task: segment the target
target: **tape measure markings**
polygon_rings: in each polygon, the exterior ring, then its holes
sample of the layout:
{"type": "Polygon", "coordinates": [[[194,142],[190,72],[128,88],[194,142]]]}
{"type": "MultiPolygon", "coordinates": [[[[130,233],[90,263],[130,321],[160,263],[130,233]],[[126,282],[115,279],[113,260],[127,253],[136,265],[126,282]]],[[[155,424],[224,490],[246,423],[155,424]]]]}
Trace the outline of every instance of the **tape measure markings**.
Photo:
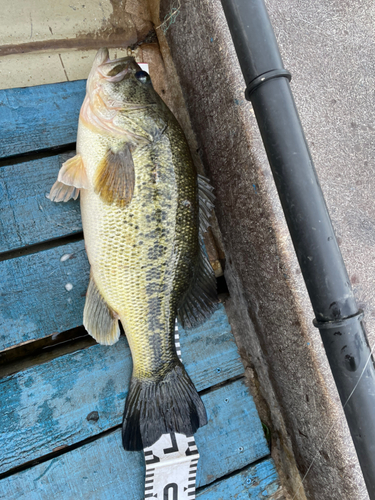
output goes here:
{"type": "Polygon", "coordinates": [[[197,467],[199,457],[199,453],[193,437],[177,433],[163,434],[160,439],[151,447],[144,450],[146,466],[145,485],[145,499],[152,498],[156,498],[159,500],[194,500],[196,494],[195,490],[197,467]]]}
{"type": "Polygon", "coordinates": [[[176,349],[177,355],[180,361],[182,361],[181,353],[181,349],[179,337],[178,324],[177,319],[176,317],[175,326],[175,337],[174,335],[176,349]]]}

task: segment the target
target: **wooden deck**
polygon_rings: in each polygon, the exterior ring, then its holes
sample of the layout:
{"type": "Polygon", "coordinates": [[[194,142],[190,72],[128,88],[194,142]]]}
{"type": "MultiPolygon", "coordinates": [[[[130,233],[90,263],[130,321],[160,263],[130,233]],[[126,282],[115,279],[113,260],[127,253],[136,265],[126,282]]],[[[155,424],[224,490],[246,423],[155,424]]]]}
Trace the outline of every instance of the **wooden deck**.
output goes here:
{"type": "MultiPolygon", "coordinates": [[[[36,87],[0,90],[0,126],[3,134],[0,149],[0,468],[0,497],[9,500],[74,499],[107,500],[142,500],[144,484],[143,453],[125,452],[121,447],[120,426],[131,370],[131,355],[124,335],[115,346],[105,347],[95,344],[82,327],[82,314],[88,280],[89,266],[84,248],[79,203],[72,201],[65,204],[51,203],[46,197],[62,163],[74,150],[79,109],[84,96],[85,80],[36,87]]],[[[282,499],[281,489],[254,403],[244,383],[243,370],[223,304],[204,325],[189,332],[180,329],[183,360],[191,377],[203,398],[210,422],[196,433],[196,441],[201,455],[197,476],[198,498],[203,500],[282,499]]]]}

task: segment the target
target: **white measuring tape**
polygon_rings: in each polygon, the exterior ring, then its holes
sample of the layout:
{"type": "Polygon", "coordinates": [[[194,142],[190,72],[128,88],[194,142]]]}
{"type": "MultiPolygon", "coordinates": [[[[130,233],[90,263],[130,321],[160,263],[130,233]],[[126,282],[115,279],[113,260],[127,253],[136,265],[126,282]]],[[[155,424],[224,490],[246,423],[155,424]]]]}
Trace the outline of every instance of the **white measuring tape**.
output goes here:
{"type": "Polygon", "coordinates": [[[176,433],[163,434],[159,440],[152,446],[144,449],[146,466],[145,485],[145,499],[152,498],[156,498],[160,500],[190,500],[195,499],[195,490],[196,474],[199,454],[193,437],[188,437],[182,434],[176,433]]]}
{"type": "MultiPolygon", "coordinates": [[[[189,437],[178,433],[162,434],[159,440],[150,447],[144,449],[144,453],[146,466],[145,485],[145,500],[155,498],[162,500],[192,500],[196,498],[196,491],[195,493],[197,467],[199,456],[198,450],[193,436],[189,437]]],[[[181,361],[181,352],[177,321],[176,319],[175,330],[175,340],[177,355],[181,361]]]]}

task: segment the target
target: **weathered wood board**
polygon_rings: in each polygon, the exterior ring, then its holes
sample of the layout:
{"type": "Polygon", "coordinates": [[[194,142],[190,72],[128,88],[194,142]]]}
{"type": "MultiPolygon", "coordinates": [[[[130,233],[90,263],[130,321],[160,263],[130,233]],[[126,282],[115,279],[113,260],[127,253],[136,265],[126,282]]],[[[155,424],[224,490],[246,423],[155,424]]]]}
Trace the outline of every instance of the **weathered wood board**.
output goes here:
{"type": "MultiPolygon", "coordinates": [[[[26,470],[8,477],[0,481],[0,498],[34,500],[46,500],[57,499],[72,500],[78,498],[90,500],[113,500],[117,499],[136,500],[143,498],[144,470],[142,453],[124,452],[121,443],[121,430],[116,431],[86,445],[26,470]]],[[[248,463],[266,456],[269,453],[253,401],[242,381],[237,381],[202,396],[210,419],[206,427],[199,429],[195,437],[201,457],[198,468],[197,485],[203,486],[227,474],[245,467],[248,463]]],[[[258,464],[257,468],[253,468],[246,476],[258,481],[263,492],[268,484],[275,481],[274,470],[269,466],[263,466],[267,471],[268,483],[258,464]]],[[[236,497],[224,495],[225,500],[236,497]]],[[[225,485],[225,491],[231,491],[225,485]]],[[[206,498],[203,492],[201,498],[206,498]]]]}
{"type": "Polygon", "coordinates": [[[280,500],[285,499],[281,491],[280,481],[272,459],[267,459],[260,462],[253,466],[246,467],[245,469],[230,477],[217,482],[214,485],[203,488],[197,495],[197,500],[257,500],[255,499],[263,500],[267,499],[280,500]]]}
{"type": "MultiPolygon", "coordinates": [[[[59,357],[47,363],[29,368],[16,374],[0,379],[0,400],[6,411],[0,412],[0,473],[51,452],[57,447],[73,444],[120,424],[129,383],[132,366],[130,352],[125,337],[121,337],[119,342],[112,346],[104,346],[96,345],[69,355],[59,357]],[[92,411],[97,411],[99,419],[95,422],[86,418],[92,411]]],[[[222,305],[205,324],[186,333],[181,327],[181,344],[184,363],[198,390],[203,390],[243,373],[243,369],[225,312],[222,305]]]]}
{"type": "Polygon", "coordinates": [[[0,262],[0,350],[28,341],[73,328],[82,325],[82,315],[89,278],[89,265],[82,240],[74,243],[0,262]],[[65,255],[70,255],[70,258],[62,262],[61,258],[65,255]],[[70,290],[65,289],[68,284],[74,287],[70,290]]]}
{"type": "Polygon", "coordinates": [[[79,200],[71,200],[65,203],[52,203],[47,196],[57,177],[58,172],[63,162],[75,153],[70,154],[66,154],[53,156],[8,166],[0,167],[0,253],[37,243],[72,234],[82,231],[82,227],[79,204],[79,200]]]}
{"type": "Polygon", "coordinates": [[[0,158],[33,151],[75,143],[77,131],[79,111],[85,95],[85,81],[80,81],[62,83],[40,86],[2,90],[0,94],[0,127],[2,131],[2,139],[0,145],[0,158]]]}

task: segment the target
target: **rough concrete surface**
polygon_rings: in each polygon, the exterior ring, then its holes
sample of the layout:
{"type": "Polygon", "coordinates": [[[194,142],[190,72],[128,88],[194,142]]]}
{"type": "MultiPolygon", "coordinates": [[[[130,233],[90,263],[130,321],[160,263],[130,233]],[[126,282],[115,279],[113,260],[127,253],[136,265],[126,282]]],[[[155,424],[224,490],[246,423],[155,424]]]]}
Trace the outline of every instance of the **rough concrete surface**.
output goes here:
{"type": "MultiPolygon", "coordinates": [[[[251,106],[244,98],[244,83],[219,0],[190,0],[184,3],[166,0],[161,2],[161,19],[168,18],[173,7],[178,8],[178,14],[167,30],[166,35],[183,90],[203,163],[214,185],[217,198],[216,209],[227,259],[226,275],[231,295],[228,312],[262,417],[272,432],[272,452],[279,466],[279,471],[291,497],[321,500],[366,500],[368,496],[339,399],[318,332],[312,325],[313,313],[291,242],[251,106]],[[304,480],[301,489],[297,469],[304,480]]],[[[371,2],[360,2],[289,0],[285,2],[268,0],[267,4],[286,68],[293,73],[292,87],[310,148],[359,305],[365,310],[370,342],[374,340],[375,302],[374,291],[375,217],[373,195],[375,191],[373,82],[375,70],[374,47],[375,5],[371,2]]]]}

